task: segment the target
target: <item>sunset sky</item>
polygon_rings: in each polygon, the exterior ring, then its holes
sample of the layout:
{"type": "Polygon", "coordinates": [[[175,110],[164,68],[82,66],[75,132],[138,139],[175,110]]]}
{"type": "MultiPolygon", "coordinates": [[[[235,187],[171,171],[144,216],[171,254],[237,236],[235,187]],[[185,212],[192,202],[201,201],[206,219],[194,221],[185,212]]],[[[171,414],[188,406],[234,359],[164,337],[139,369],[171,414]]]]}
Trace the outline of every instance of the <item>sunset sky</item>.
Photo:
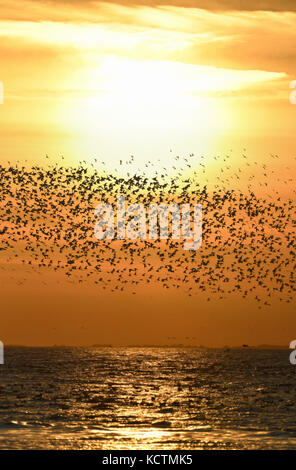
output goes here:
{"type": "MultiPolygon", "coordinates": [[[[296,4],[294,0],[144,0],[125,1],[32,0],[0,0],[0,80],[4,86],[4,103],[0,105],[0,163],[6,167],[8,161],[30,167],[37,164],[43,167],[57,161],[69,168],[84,160],[86,166],[101,169],[94,161],[104,160],[109,171],[125,171],[119,162],[134,156],[137,168],[149,174],[152,162],[173,175],[173,157],[193,154],[192,171],[201,157],[212,175],[220,176],[227,166],[233,177],[227,179],[227,190],[238,189],[243,191],[249,182],[262,185],[263,172],[268,182],[269,201],[278,201],[281,193],[290,209],[287,194],[295,198],[296,144],[295,134],[296,108],[290,101],[290,83],[296,79],[296,4]],[[233,159],[217,170],[215,156],[231,154],[233,159]]],[[[77,288],[66,284],[54,273],[27,275],[28,266],[17,265],[16,256],[9,257],[9,263],[0,262],[1,305],[2,311],[0,337],[5,343],[42,344],[145,343],[165,343],[167,336],[180,335],[180,340],[196,329],[197,343],[210,345],[275,343],[288,345],[291,333],[296,328],[295,309],[291,303],[282,304],[275,298],[270,309],[259,312],[256,303],[234,295],[219,302],[186,296],[181,288],[178,293],[159,289],[144,289],[133,297],[127,292],[113,294],[99,293],[86,283],[77,288]],[[21,283],[26,275],[30,280],[29,285],[21,283]]]]}
{"type": "Polygon", "coordinates": [[[295,46],[296,42],[296,7],[293,1],[260,1],[261,12],[256,1],[184,1],[180,0],[107,2],[93,1],[32,1],[0,0],[0,80],[4,83],[5,101],[0,110],[1,157],[6,161],[26,160],[30,163],[44,163],[45,154],[56,160],[62,154],[69,165],[99,156],[112,167],[118,165],[119,159],[135,155],[141,165],[149,159],[166,161],[170,148],[177,154],[204,153],[209,156],[231,149],[239,155],[244,147],[256,157],[273,152],[288,160],[295,149],[295,109],[289,101],[289,84],[296,76],[295,46]]]}

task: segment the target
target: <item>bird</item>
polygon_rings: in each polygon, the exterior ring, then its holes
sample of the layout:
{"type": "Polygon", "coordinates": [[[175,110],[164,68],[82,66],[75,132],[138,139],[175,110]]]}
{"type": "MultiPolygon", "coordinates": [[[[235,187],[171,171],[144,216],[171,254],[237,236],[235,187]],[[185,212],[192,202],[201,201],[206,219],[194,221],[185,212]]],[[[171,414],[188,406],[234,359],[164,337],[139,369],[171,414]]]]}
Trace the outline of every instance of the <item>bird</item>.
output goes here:
{"type": "MultiPolygon", "coordinates": [[[[139,287],[155,285],[164,291],[181,289],[185,294],[208,301],[222,301],[235,295],[246,301],[253,299],[259,308],[270,308],[273,299],[286,303],[292,303],[295,290],[296,247],[294,230],[295,220],[295,192],[292,178],[287,176],[280,181],[283,186],[290,189],[290,196],[280,196],[276,182],[277,177],[271,164],[280,158],[271,154],[267,162],[253,162],[244,148],[240,165],[232,165],[232,153],[214,156],[217,167],[216,178],[209,177],[206,156],[184,156],[172,154],[171,161],[166,164],[149,160],[143,163],[142,168],[155,169],[151,176],[140,171],[133,155],[127,160],[120,158],[120,169],[108,170],[105,160],[94,159],[96,165],[89,167],[84,159],[75,167],[52,163],[45,168],[41,164],[28,167],[10,162],[0,165],[1,192],[0,197],[1,222],[0,233],[0,251],[4,270],[17,261],[27,267],[29,273],[43,277],[46,272],[52,272],[59,282],[92,285],[113,293],[128,291],[132,295],[137,295],[139,287]],[[148,213],[151,204],[201,204],[203,213],[202,231],[203,241],[200,250],[189,252],[183,249],[182,239],[176,241],[171,234],[164,241],[158,235],[156,239],[117,239],[117,226],[114,239],[97,240],[94,235],[96,220],[94,209],[99,204],[113,204],[118,195],[124,195],[128,204],[142,204],[148,213]]],[[[26,282],[27,278],[20,278],[13,270],[16,282],[26,282]]],[[[292,174],[290,165],[285,171],[292,174]]]]}

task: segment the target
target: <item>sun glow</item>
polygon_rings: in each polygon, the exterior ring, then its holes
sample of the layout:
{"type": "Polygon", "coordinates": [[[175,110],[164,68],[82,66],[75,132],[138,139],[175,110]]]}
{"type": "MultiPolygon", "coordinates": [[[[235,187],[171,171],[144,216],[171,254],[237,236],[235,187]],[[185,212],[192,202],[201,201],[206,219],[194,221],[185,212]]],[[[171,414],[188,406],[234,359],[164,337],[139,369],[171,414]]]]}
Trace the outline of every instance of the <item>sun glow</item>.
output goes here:
{"type": "Polygon", "coordinates": [[[190,100],[188,94],[189,88],[188,78],[184,70],[184,66],[179,67],[178,64],[170,62],[132,61],[121,59],[109,59],[103,66],[101,71],[102,75],[102,84],[108,104],[112,101],[117,104],[128,105],[134,107],[139,107],[158,108],[162,106],[190,106],[190,100]]]}
{"type": "Polygon", "coordinates": [[[138,169],[148,174],[150,169],[146,162],[153,161],[155,166],[163,169],[164,165],[170,173],[175,165],[167,161],[171,151],[176,155],[184,155],[191,153],[203,153],[208,155],[219,152],[218,145],[219,139],[226,136],[235,129],[237,118],[229,104],[231,100],[224,98],[243,90],[252,83],[256,85],[271,79],[277,79],[279,75],[261,71],[246,71],[222,69],[211,66],[201,66],[173,61],[136,60],[113,55],[98,56],[91,54],[86,56],[85,62],[73,78],[74,87],[76,91],[61,112],[63,126],[73,133],[67,153],[71,154],[73,159],[91,161],[95,157],[100,157],[105,161],[108,169],[122,172],[123,168],[118,166],[120,160],[136,155],[138,162],[138,169]]]}
{"type": "Polygon", "coordinates": [[[218,81],[214,86],[214,80],[210,78],[212,72],[199,70],[198,67],[167,61],[140,61],[109,57],[96,67],[90,67],[84,75],[85,84],[83,88],[85,92],[68,107],[67,122],[77,136],[84,136],[81,140],[76,142],[75,147],[90,155],[106,155],[110,166],[116,166],[121,158],[137,153],[141,160],[140,167],[144,170],[147,160],[159,160],[162,165],[167,159],[167,153],[172,146],[176,152],[192,152],[192,141],[197,141],[201,144],[209,141],[213,133],[222,132],[227,121],[225,111],[219,102],[202,94],[209,88],[224,86],[218,81]]]}
{"type": "Polygon", "coordinates": [[[89,161],[99,157],[115,168],[121,159],[128,159],[132,153],[138,159],[140,168],[147,172],[147,162],[153,160],[160,161],[161,167],[168,166],[168,157],[174,155],[203,154],[210,157],[224,150],[221,141],[228,148],[254,145],[258,157],[264,147],[271,151],[283,135],[289,135],[290,147],[294,147],[293,107],[288,105],[287,90],[293,71],[293,45],[295,41],[294,15],[265,12],[216,12],[203,9],[163,6],[125,5],[109,2],[74,2],[65,2],[57,8],[52,2],[38,2],[24,1],[22,10],[11,6],[13,2],[3,1],[1,5],[2,18],[0,24],[2,70],[0,80],[5,84],[5,104],[1,106],[0,121],[2,151],[8,160],[18,160],[24,149],[29,162],[43,161],[45,154],[58,161],[63,154],[63,162],[72,165],[82,160],[89,161]],[[281,29],[284,38],[279,44],[278,33],[281,29]],[[273,144],[267,136],[275,137],[273,144]],[[274,56],[274,49],[282,53],[274,56]],[[254,135],[260,144],[254,142],[254,135]]]}

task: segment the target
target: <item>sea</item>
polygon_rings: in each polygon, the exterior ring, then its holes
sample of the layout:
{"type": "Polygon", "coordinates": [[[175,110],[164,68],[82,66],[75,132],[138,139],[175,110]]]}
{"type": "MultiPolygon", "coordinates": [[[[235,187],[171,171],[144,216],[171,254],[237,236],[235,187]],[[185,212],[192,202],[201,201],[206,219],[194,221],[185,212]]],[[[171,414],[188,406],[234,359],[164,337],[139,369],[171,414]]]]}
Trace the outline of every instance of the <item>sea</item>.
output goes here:
{"type": "Polygon", "coordinates": [[[296,449],[296,367],[289,362],[290,349],[225,349],[149,347],[54,347],[48,348],[6,347],[5,352],[5,364],[0,366],[0,449],[18,449],[129,450],[268,449],[296,449]]]}

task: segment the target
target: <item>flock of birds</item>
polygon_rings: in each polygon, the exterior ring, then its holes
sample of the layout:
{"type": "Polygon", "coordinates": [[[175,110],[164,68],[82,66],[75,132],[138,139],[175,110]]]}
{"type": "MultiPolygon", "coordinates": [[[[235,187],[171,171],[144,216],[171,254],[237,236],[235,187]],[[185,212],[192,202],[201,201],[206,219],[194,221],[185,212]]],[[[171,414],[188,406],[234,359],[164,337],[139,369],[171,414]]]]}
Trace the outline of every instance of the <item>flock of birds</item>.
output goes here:
{"type": "MultiPolygon", "coordinates": [[[[193,153],[185,158],[174,156],[168,169],[159,162],[147,162],[146,167],[150,169],[155,165],[155,173],[147,177],[144,169],[136,168],[133,155],[127,161],[120,160],[119,165],[113,172],[107,170],[106,163],[94,158],[91,163],[81,162],[75,168],[54,163],[40,166],[26,167],[20,162],[0,166],[1,193],[0,198],[0,265],[3,270],[23,264],[26,268],[26,273],[31,272],[44,277],[47,272],[62,273],[63,282],[92,285],[111,292],[128,291],[135,295],[139,289],[157,285],[161,289],[175,289],[192,296],[202,296],[207,300],[230,298],[234,295],[255,300],[260,308],[271,305],[274,298],[287,303],[292,302],[295,291],[296,248],[295,243],[295,206],[293,180],[288,167],[287,177],[269,178],[277,172],[267,164],[250,161],[244,151],[241,160],[246,167],[234,166],[230,155],[214,157],[221,164],[214,178],[207,174],[206,158],[200,157],[196,163],[193,153]],[[141,202],[146,208],[150,204],[201,204],[203,213],[203,244],[198,251],[183,250],[183,241],[170,238],[166,240],[108,240],[97,240],[94,235],[96,220],[94,211],[99,203],[113,204],[120,195],[125,197],[128,204],[141,202]],[[280,196],[279,187],[289,188],[290,195],[280,196]],[[254,181],[258,183],[258,192],[251,187],[254,181]],[[260,187],[264,188],[265,193],[260,194],[260,187]]],[[[18,282],[25,283],[30,278],[29,274],[18,282]]],[[[278,155],[270,155],[271,161],[279,159],[278,155]]]]}

